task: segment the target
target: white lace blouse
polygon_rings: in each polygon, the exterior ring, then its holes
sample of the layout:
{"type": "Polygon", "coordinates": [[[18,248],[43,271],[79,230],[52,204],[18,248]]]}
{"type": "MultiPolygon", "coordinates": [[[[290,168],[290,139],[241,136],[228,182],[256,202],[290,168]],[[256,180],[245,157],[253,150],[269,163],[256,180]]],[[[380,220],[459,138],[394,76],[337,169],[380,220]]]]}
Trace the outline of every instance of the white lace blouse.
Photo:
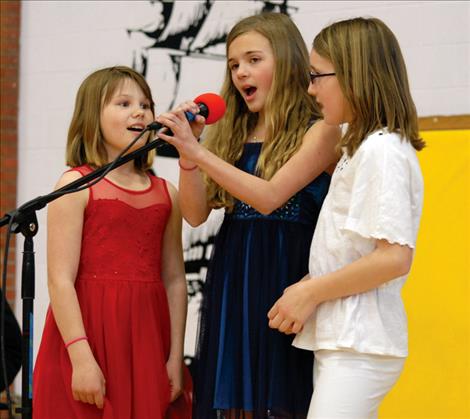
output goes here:
{"type": "MultiPolygon", "coordinates": [[[[309,268],[310,274],[313,278],[339,269],[374,251],[376,239],[381,239],[415,248],[417,233],[422,209],[423,191],[423,180],[415,150],[409,142],[400,140],[399,135],[382,130],[368,135],[351,159],[344,153],[337,166],[332,178],[329,192],[323,204],[311,245],[309,268]]],[[[331,349],[352,350],[356,352],[402,357],[407,356],[407,320],[401,297],[401,290],[407,275],[394,279],[371,291],[322,303],[305,325],[303,331],[295,337],[294,346],[310,350],[331,349]]]]}

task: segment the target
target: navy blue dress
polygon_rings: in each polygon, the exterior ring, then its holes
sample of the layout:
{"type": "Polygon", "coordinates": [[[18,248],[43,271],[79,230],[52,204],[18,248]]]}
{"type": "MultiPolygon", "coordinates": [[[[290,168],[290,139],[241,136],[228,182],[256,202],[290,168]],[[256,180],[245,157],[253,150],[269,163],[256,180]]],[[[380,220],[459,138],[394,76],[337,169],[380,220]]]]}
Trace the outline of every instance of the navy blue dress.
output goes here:
{"type": "MultiPolygon", "coordinates": [[[[205,285],[195,361],[195,396],[194,415],[196,419],[208,419],[220,417],[218,411],[233,410],[231,418],[243,418],[243,412],[252,412],[253,418],[306,418],[312,391],[313,354],[290,346],[294,336],[288,336],[269,328],[267,313],[286,287],[298,281],[308,273],[309,250],[314,229],[322,203],[328,191],[330,175],[323,173],[295,195],[283,206],[269,215],[263,215],[245,203],[237,201],[232,212],[226,213],[215,243],[205,285]]],[[[262,143],[247,143],[237,167],[249,173],[254,174],[262,143]]]]}

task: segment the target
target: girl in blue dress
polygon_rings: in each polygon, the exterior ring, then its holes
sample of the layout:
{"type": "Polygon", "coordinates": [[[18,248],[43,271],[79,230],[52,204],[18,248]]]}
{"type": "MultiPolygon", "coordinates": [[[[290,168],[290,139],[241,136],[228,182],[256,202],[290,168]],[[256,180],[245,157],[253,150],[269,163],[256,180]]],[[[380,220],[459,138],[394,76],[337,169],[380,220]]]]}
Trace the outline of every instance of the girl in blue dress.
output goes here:
{"type": "Polygon", "coordinates": [[[225,218],[217,235],[205,286],[197,345],[194,416],[200,419],[223,418],[305,418],[312,391],[312,355],[291,346],[292,338],[269,328],[267,314],[272,305],[295,279],[305,276],[308,271],[308,251],[320,208],[329,186],[331,170],[338,158],[334,148],[340,136],[338,127],[331,127],[317,120],[319,113],[315,103],[308,94],[309,78],[308,52],[298,29],[285,14],[264,14],[245,18],[234,26],[227,38],[227,68],[222,93],[227,105],[226,116],[209,130],[202,146],[197,141],[204,125],[204,118],[200,116],[189,126],[184,111],[199,112],[196,104],[187,101],[174,111],[162,115],[156,120],[172,130],[172,135],[160,133],[159,137],[174,145],[179,150],[181,208],[185,219],[194,227],[204,222],[213,208],[225,207],[225,218]]]}

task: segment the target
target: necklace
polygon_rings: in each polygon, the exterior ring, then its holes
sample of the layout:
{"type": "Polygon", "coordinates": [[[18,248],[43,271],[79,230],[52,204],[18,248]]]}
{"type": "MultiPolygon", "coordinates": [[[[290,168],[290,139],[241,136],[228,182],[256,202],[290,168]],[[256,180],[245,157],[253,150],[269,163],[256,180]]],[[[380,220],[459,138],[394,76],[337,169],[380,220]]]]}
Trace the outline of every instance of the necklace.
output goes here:
{"type": "Polygon", "coordinates": [[[256,143],[259,142],[263,142],[264,140],[260,138],[256,137],[258,136],[253,136],[248,142],[256,143]]]}

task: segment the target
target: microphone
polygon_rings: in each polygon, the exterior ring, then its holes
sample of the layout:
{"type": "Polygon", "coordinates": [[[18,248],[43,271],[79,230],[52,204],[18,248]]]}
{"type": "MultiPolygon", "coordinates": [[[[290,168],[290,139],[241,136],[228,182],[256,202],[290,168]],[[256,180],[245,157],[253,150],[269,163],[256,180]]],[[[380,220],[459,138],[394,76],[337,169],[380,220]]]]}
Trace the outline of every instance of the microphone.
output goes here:
{"type": "MultiPolygon", "coordinates": [[[[214,93],[204,93],[195,98],[194,101],[199,107],[199,114],[206,118],[206,124],[209,125],[214,123],[218,121],[224,114],[226,109],[226,105],[224,99],[220,96],[214,93]]],[[[156,122],[152,122],[152,123],[146,126],[147,130],[158,130],[164,126],[160,123],[156,122]]],[[[197,115],[190,112],[185,112],[186,117],[190,123],[191,122],[194,121],[197,115]]]]}

